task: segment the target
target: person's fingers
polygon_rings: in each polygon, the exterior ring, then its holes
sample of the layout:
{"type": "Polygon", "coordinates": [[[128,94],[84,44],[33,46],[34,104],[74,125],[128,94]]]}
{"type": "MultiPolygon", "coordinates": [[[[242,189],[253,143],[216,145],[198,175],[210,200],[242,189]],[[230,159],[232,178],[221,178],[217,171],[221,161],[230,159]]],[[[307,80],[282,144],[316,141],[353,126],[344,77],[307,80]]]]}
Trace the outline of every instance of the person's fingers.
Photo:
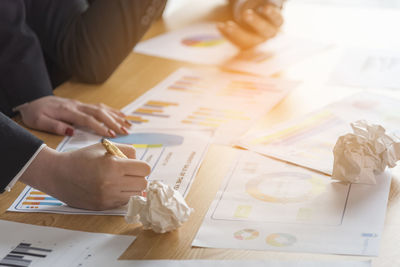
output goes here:
{"type": "Polygon", "coordinates": [[[265,41],[266,40],[271,38],[276,35],[278,28],[256,13],[253,10],[249,9],[245,11],[243,15],[243,19],[247,25],[251,27],[258,35],[263,36],[265,41]]]}
{"type": "Polygon", "coordinates": [[[61,121],[51,118],[46,115],[42,114],[37,121],[35,127],[41,130],[60,135],[72,136],[74,134],[74,130],[73,126],[70,125],[61,121]]]}
{"type": "Polygon", "coordinates": [[[144,161],[128,159],[121,159],[122,164],[121,166],[126,177],[127,176],[140,176],[144,177],[149,175],[151,172],[151,168],[149,164],[144,161]]]}
{"type": "Polygon", "coordinates": [[[128,134],[128,132],[126,128],[122,125],[118,123],[110,113],[111,112],[107,110],[94,105],[82,104],[77,107],[78,109],[79,110],[94,117],[95,118],[100,122],[104,123],[107,127],[111,129],[115,132],[119,134],[128,134]]]}
{"type": "Polygon", "coordinates": [[[118,184],[119,188],[118,190],[121,192],[129,193],[130,192],[141,192],[146,189],[148,181],[144,178],[146,177],[131,176],[130,177],[122,178],[118,184]]]}
{"type": "Polygon", "coordinates": [[[126,114],[125,114],[121,111],[117,109],[115,109],[109,106],[102,103],[99,103],[95,105],[98,106],[100,108],[106,109],[111,112],[121,117],[126,117],[126,114]]]}
{"type": "Polygon", "coordinates": [[[136,159],[136,152],[135,148],[131,145],[126,144],[122,144],[114,143],[128,158],[132,159],[136,159]]]}
{"type": "Polygon", "coordinates": [[[132,125],[132,123],[128,121],[125,117],[122,117],[112,112],[110,112],[110,114],[116,121],[122,125],[123,125],[129,129],[132,125]]]}
{"type": "Polygon", "coordinates": [[[108,137],[116,137],[116,136],[115,132],[111,129],[108,128],[103,124],[98,121],[92,116],[88,115],[85,113],[80,111],[73,108],[69,108],[71,109],[65,110],[60,114],[59,115],[60,119],[77,125],[87,127],[95,131],[97,134],[108,137]]]}
{"type": "Polygon", "coordinates": [[[226,23],[219,23],[218,26],[219,31],[230,41],[234,44],[243,49],[247,49],[255,46],[265,41],[265,39],[257,34],[251,33],[243,29],[234,22],[233,21],[229,21],[226,23]]]}
{"type": "Polygon", "coordinates": [[[280,27],[283,23],[284,21],[280,8],[277,7],[273,5],[264,5],[257,8],[257,13],[261,14],[264,17],[275,26],[278,27],[280,27]]]}

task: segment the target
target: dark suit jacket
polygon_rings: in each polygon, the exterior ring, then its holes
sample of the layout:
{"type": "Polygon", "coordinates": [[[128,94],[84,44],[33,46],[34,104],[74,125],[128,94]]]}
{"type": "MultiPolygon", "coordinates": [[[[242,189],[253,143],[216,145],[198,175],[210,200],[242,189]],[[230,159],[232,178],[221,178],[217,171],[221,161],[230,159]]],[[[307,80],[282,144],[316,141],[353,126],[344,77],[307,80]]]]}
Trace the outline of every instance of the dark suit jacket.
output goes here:
{"type": "Polygon", "coordinates": [[[0,0],[0,7],[0,164],[1,168],[0,185],[0,192],[11,181],[42,144],[41,141],[17,125],[6,116],[14,116],[13,108],[36,99],[53,94],[52,89],[71,77],[75,77],[82,82],[100,82],[105,81],[125,57],[131,52],[133,47],[141,38],[153,21],[159,17],[167,0],[11,0],[0,0]]]}

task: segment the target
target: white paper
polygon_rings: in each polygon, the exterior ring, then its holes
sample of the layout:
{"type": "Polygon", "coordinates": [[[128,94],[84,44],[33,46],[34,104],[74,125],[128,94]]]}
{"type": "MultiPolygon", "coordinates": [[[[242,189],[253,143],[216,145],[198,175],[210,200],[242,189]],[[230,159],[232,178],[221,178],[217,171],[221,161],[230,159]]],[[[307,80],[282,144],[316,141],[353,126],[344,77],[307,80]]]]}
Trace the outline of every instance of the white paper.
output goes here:
{"type": "Polygon", "coordinates": [[[395,135],[388,134],[382,126],[374,124],[368,124],[368,122],[361,120],[350,124],[354,133],[349,133],[338,138],[333,151],[334,155],[334,159],[332,179],[342,180],[346,182],[357,183],[376,184],[375,174],[383,172],[387,167],[392,168],[396,166],[396,162],[400,159],[400,139],[395,135]]]}
{"type": "Polygon", "coordinates": [[[278,125],[267,130],[247,135],[239,140],[238,145],[263,154],[323,172],[331,176],[334,159],[333,154],[333,149],[338,137],[351,131],[350,122],[363,119],[371,123],[380,124],[390,131],[394,133],[400,123],[400,101],[395,99],[365,92],[353,95],[340,101],[331,104],[321,109],[300,118],[296,118],[278,125]]]}
{"type": "Polygon", "coordinates": [[[230,171],[225,178],[216,196],[209,209],[192,245],[202,247],[248,249],[281,251],[342,254],[374,256],[378,255],[379,244],[383,228],[388,196],[391,180],[390,173],[381,173],[376,185],[348,184],[333,181],[330,177],[302,168],[247,151],[241,151],[238,157],[233,163],[230,171]]]}
{"type": "Polygon", "coordinates": [[[163,34],[149,40],[144,41],[140,43],[135,47],[134,51],[140,53],[195,63],[205,64],[220,65],[232,70],[235,70],[263,75],[270,75],[282,70],[286,67],[301,60],[305,59],[313,54],[322,50],[328,47],[327,45],[296,37],[292,37],[284,34],[279,35],[258,46],[252,51],[242,52],[221,36],[214,23],[200,23],[185,27],[181,29],[163,34]]]}
{"type": "Polygon", "coordinates": [[[370,88],[377,88],[400,89],[400,51],[392,50],[368,50],[360,48],[354,48],[352,49],[348,49],[344,52],[341,60],[335,69],[331,77],[331,83],[336,84],[350,86],[370,88]]]}
{"type": "Polygon", "coordinates": [[[114,266],[112,265],[103,265],[103,261],[110,262],[116,262],[119,257],[136,238],[133,236],[128,236],[90,233],[79,231],[75,231],[49,227],[37,226],[0,220],[0,265],[9,264],[4,266],[25,266],[56,267],[101,266],[114,266]],[[29,256],[27,253],[35,254],[29,256]]]}
{"type": "Polygon", "coordinates": [[[175,230],[188,220],[189,216],[193,211],[193,209],[189,207],[181,194],[169,186],[157,181],[151,181],[146,188],[146,197],[140,196],[132,196],[129,201],[128,206],[128,210],[125,218],[128,223],[141,223],[144,229],[151,229],[157,233],[164,233],[175,230]]]}
{"type": "Polygon", "coordinates": [[[258,119],[269,111],[278,103],[294,88],[300,83],[296,82],[267,78],[260,78],[228,73],[215,70],[205,70],[182,68],[172,74],[152,89],[124,109],[125,114],[132,116],[131,121],[135,124],[135,128],[142,127],[181,127],[212,128],[216,129],[214,142],[222,144],[229,144],[240,136],[255,123],[258,119]]]}
{"type": "Polygon", "coordinates": [[[123,267],[127,266],[144,267],[152,267],[156,266],[169,267],[205,267],[203,266],[212,267],[244,267],[242,266],[251,267],[322,267],[320,266],[329,267],[371,267],[371,261],[302,261],[289,261],[267,260],[197,260],[138,260],[132,261],[128,260],[115,262],[108,266],[123,267]]]}
{"type": "MultiPolygon", "coordinates": [[[[180,192],[184,197],[188,194],[190,187],[196,176],[198,170],[207,150],[212,138],[213,131],[208,129],[196,129],[196,130],[168,128],[162,129],[140,129],[133,127],[130,134],[126,136],[122,136],[109,140],[118,143],[132,144],[136,150],[136,155],[138,159],[146,161],[152,168],[151,174],[146,178],[150,181],[157,180],[169,185],[180,192]]],[[[117,209],[104,211],[92,211],[73,208],[58,200],[39,191],[27,186],[11,206],[8,210],[20,212],[40,212],[61,213],[78,214],[125,215],[127,210],[126,206],[117,209]]],[[[66,138],[59,146],[57,151],[70,151],[96,143],[100,141],[102,137],[82,131],[75,131],[75,136],[66,138]]]]}

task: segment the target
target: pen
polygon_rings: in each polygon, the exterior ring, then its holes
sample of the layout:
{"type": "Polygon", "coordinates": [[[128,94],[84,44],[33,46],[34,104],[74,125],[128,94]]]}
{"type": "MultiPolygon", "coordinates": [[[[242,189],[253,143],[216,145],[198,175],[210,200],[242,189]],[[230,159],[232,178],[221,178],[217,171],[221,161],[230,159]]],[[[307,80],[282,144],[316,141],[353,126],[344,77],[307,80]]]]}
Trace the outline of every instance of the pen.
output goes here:
{"type": "Polygon", "coordinates": [[[107,151],[109,153],[115,156],[122,158],[127,158],[127,156],[116,146],[110,141],[104,138],[101,141],[102,144],[107,151]]]}

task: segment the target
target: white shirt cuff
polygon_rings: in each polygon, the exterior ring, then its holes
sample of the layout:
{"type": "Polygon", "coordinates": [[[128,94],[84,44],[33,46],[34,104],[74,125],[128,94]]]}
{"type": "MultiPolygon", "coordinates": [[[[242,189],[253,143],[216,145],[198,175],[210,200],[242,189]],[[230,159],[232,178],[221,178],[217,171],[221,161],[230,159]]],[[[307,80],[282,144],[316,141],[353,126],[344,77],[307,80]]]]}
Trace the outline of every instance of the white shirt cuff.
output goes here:
{"type": "Polygon", "coordinates": [[[34,154],[29,160],[17,174],[11,181],[7,186],[5,189],[6,191],[10,192],[12,188],[22,175],[39,153],[45,146],[46,148],[46,144],[42,144],[37,150],[34,154]]]}

